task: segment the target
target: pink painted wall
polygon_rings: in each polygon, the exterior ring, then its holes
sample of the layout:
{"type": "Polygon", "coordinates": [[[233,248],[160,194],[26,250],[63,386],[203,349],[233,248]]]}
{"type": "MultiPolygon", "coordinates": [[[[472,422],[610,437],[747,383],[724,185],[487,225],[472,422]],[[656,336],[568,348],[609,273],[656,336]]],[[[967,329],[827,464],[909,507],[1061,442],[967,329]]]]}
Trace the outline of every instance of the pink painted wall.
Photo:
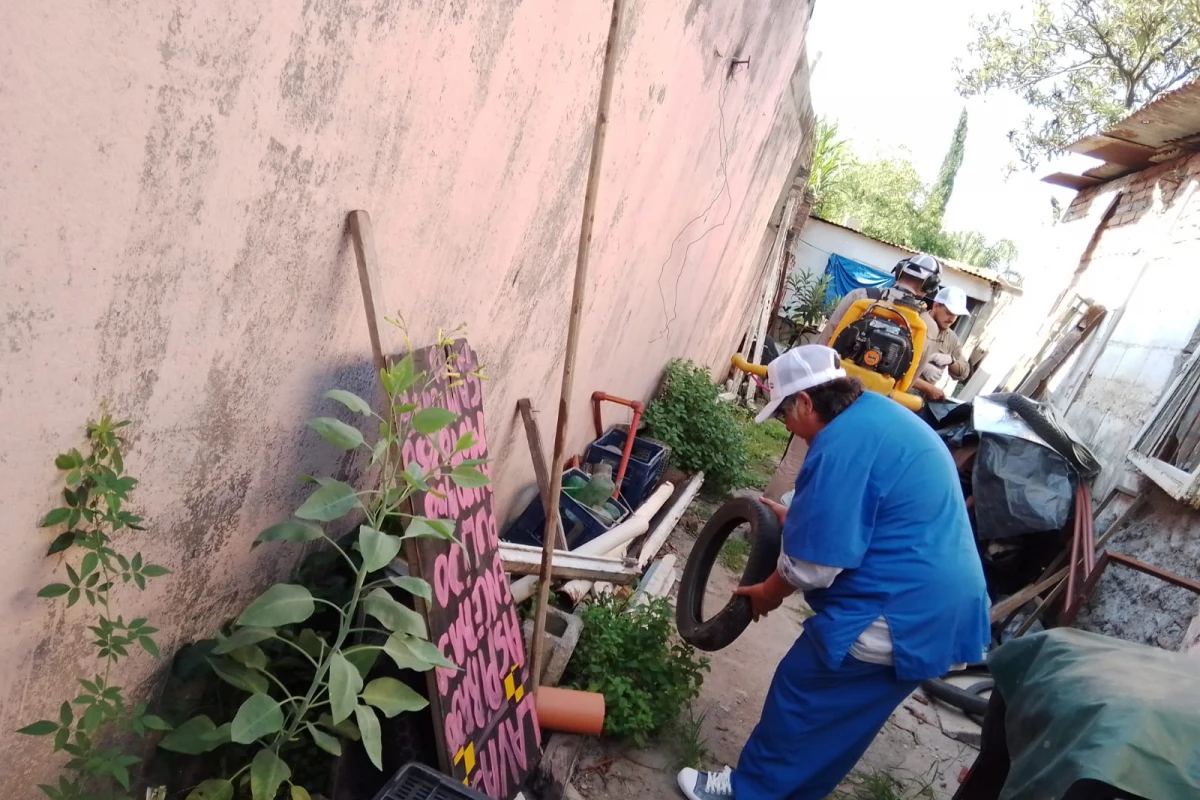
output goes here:
{"type": "MultiPolygon", "coordinates": [[[[93,667],[79,627],[86,617],[33,597],[53,571],[36,521],[55,501],[54,453],[79,443],[83,423],[103,402],[136,422],[127,468],[144,481],[135,503],[152,525],[140,542],[148,556],[176,571],[139,601],[168,648],[207,632],[290,564],[279,548],[248,549],[255,532],[285,515],[303,497],[296,473],[354,471],[302,426],[322,391],[338,384],[370,393],[369,348],[344,217],[353,208],[367,208],[374,218],[388,307],[403,312],[416,341],[428,341],[436,327],[465,322],[490,374],[486,406],[502,515],[518,509],[533,479],[515,400],[532,397],[548,441],[552,436],[570,283],[608,13],[602,0],[411,4],[381,0],[283,0],[59,5],[15,0],[0,7],[0,269],[0,484],[5,558],[0,563],[0,732],[45,715],[70,691],[64,680],[93,667]]],[[[582,446],[591,422],[585,403],[592,390],[648,399],[667,359],[684,355],[719,368],[736,344],[762,270],[760,247],[811,120],[802,48],[811,4],[772,0],[631,0],[622,41],[598,213],[571,439],[582,446]]],[[[42,743],[0,733],[7,766],[0,796],[22,798],[49,769],[42,743]]],[[[154,679],[149,660],[132,662],[127,683],[154,679]]]]}

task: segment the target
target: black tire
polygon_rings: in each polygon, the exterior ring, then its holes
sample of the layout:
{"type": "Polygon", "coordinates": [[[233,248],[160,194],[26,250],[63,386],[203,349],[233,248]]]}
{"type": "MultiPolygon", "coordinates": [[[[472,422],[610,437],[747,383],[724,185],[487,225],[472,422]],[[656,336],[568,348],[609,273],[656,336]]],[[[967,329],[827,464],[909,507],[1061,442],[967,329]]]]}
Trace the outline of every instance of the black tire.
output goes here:
{"type": "Polygon", "coordinates": [[[733,597],[712,619],[703,620],[703,602],[708,581],[719,552],[730,534],[741,525],[748,524],[751,547],[740,585],[745,586],[761,583],[775,571],[781,547],[781,527],[775,512],[757,500],[739,497],[721,506],[710,519],[699,534],[687,561],[681,580],[677,604],[677,626],[683,639],[696,648],[710,652],[724,648],[736,640],[752,621],[752,612],[749,598],[733,597]]]}
{"type": "Polygon", "coordinates": [[[1006,406],[1023,419],[1037,435],[1041,437],[1047,444],[1065,458],[1085,477],[1093,477],[1100,472],[1101,466],[1092,453],[1084,446],[1074,441],[1062,430],[1054,419],[1051,412],[1038,402],[1022,395],[1013,393],[1006,398],[1006,406]]]}
{"type": "Polygon", "coordinates": [[[995,684],[989,679],[978,683],[965,690],[938,678],[921,682],[921,688],[933,698],[959,709],[966,714],[982,717],[986,712],[989,701],[979,695],[983,692],[992,689],[995,684]]]}

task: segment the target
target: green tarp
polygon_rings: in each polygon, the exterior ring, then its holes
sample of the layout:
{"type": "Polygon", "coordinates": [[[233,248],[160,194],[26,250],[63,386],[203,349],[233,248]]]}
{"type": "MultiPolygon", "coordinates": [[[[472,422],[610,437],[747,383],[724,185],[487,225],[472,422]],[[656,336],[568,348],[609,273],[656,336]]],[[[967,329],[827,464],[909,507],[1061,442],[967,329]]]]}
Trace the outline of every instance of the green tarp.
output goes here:
{"type": "Polygon", "coordinates": [[[1200,797],[1200,661],[1182,655],[1067,628],[1060,628],[1010,641],[995,651],[988,660],[996,685],[1008,706],[1005,719],[1011,767],[1001,800],[1058,800],[1077,781],[1096,780],[1149,800],[1181,800],[1200,797]]]}

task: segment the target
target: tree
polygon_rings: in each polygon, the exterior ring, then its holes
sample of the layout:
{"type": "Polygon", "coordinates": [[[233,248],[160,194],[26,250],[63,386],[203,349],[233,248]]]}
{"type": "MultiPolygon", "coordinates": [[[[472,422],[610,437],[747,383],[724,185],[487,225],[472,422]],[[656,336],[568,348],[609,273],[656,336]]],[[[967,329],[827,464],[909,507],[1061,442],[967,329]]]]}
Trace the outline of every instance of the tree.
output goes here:
{"type": "Polygon", "coordinates": [[[808,188],[813,192],[815,199],[813,213],[822,216],[824,206],[832,201],[832,197],[837,188],[839,177],[850,154],[847,141],[840,138],[837,124],[822,116],[816,124],[813,160],[808,181],[808,188]]]}
{"type": "Polygon", "coordinates": [[[964,159],[968,117],[965,107],[961,114],[950,145],[928,199],[929,213],[940,225],[953,190],[957,173],[961,167],[964,159]]]}
{"type": "Polygon", "coordinates": [[[1047,158],[1062,153],[1071,142],[1112,125],[1136,108],[1200,74],[1200,0],[1036,0],[1029,17],[1016,25],[1010,12],[995,14],[974,22],[977,38],[969,47],[971,67],[958,63],[959,91],[966,97],[997,91],[1012,91],[1024,99],[1033,112],[1008,135],[1022,161],[1031,171],[1047,158]]]}
{"type": "Polygon", "coordinates": [[[1011,240],[1003,239],[990,242],[980,233],[975,231],[947,233],[946,257],[979,267],[1003,271],[1014,261],[1017,255],[1017,248],[1011,240]]]}
{"type": "Polygon", "coordinates": [[[978,266],[1002,270],[1018,256],[1015,244],[1006,238],[990,242],[978,231],[950,232],[943,230],[941,219],[932,212],[936,206],[931,199],[936,189],[925,185],[910,160],[902,154],[869,161],[860,161],[852,155],[840,172],[837,187],[820,216],[840,224],[850,217],[857,220],[859,230],[869,236],[940,257],[953,259],[978,266]]]}

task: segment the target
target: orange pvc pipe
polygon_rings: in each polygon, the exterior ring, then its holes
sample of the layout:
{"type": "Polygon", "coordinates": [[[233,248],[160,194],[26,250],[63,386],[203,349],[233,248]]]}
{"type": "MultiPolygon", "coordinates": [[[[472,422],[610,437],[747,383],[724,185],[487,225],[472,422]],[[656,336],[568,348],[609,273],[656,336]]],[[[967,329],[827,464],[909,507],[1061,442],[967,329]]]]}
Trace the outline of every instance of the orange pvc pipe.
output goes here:
{"type": "Polygon", "coordinates": [[[540,728],[545,730],[584,735],[598,736],[602,733],[605,716],[605,700],[603,695],[598,693],[542,686],[538,688],[535,694],[536,710],[540,728]]]}
{"type": "Polygon", "coordinates": [[[639,401],[633,401],[609,395],[603,392],[597,391],[592,394],[594,423],[598,438],[603,435],[603,428],[600,404],[606,401],[626,406],[633,410],[633,418],[623,451],[617,474],[614,481],[617,488],[613,497],[620,497],[620,490],[630,458],[640,419],[645,409],[645,405],[639,401]]]}

